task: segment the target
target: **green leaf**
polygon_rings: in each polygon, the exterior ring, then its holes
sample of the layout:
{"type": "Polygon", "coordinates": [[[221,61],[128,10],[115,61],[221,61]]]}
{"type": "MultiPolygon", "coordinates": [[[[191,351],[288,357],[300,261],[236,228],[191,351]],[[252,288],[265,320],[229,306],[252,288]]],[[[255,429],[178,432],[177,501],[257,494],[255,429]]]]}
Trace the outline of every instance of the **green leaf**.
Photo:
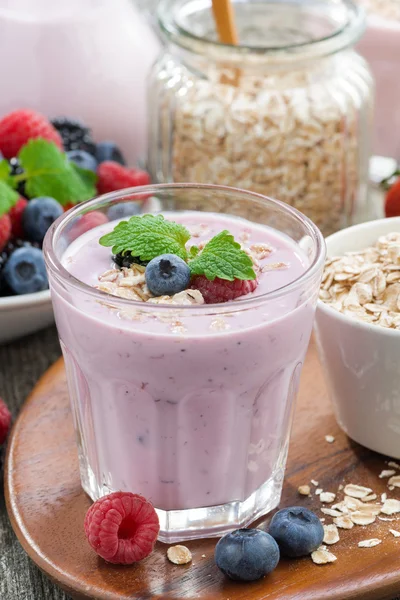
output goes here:
{"type": "Polygon", "coordinates": [[[9,212],[9,211],[16,203],[20,195],[8,185],[6,181],[2,180],[3,170],[0,162],[0,217],[9,212]]]}
{"type": "Polygon", "coordinates": [[[100,238],[99,243],[104,246],[112,246],[112,251],[115,255],[121,252],[129,251],[134,257],[138,257],[143,261],[149,261],[157,256],[168,253],[175,254],[186,261],[188,255],[185,245],[190,237],[189,231],[182,225],[171,221],[165,220],[162,215],[156,215],[146,214],[141,216],[133,216],[127,221],[122,221],[115,227],[113,231],[100,238]]]}
{"type": "Polygon", "coordinates": [[[57,147],[54,143],[41,139],[35,139],[29,141],[21,150],[18,157],[24,170],[25,182],[25,188],[29,197],[44,196],[49,196],[54,198],[62,204],[75,203],[90,199],[96,192],[93,177],[87,175],[87,172],[75,167],[57,147]]]}
{"type": "Polygon", "coordinates": [[[191,258],[195,258],[198,254],[200,250],[199,249],[197,246],[191,246],[189,252],[190,259],[191,258]]]}
{"type": "Polygon", "coordinates": [[[213,280],[217,277],[223,279],[231,281],[235,279],[248,280],[252,280],[257,277],[253,269],[253,264],[250,258],[241,247],[239,243],[235,242],[234,238],[226,229],[211,239],[206,245],[200,254],[190,261],[189,266],[193,275],[205,275],[209,280],[213,280]]]}

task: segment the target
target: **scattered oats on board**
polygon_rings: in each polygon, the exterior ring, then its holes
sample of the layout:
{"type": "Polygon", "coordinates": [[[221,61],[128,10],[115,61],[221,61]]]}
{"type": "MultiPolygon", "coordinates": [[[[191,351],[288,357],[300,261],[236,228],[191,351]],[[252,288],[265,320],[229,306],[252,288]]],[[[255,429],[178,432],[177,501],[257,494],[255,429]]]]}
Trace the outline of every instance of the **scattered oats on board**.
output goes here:
{"type": "Polygon", "coordinates": [[[396,475],[396,476],[391,477],[388,482],[388,485],[394,487],[400,487],[400,475],[396,475]]]}
{"type": "Polygon", "coordinates": [[[388,466],[398,470],[400,470],[400,466],[397,462],[393,461],[389,461],[388,464],[388,466]]]}
{"type": "Polygon", "coordinates": [[[322,507],[321,510],[322,513],[328,516],[335,517],[339,517],[343,514],[339,511],[331,508],[322,507]]]}
{"type": "Polygon", "coordinates": [[[380,474],[379,473],[379,478],[388,478],[394,475],[395,475],[396,471],[394,470],[382,470],[380,474]]]}
{"type": "Polygon", "coordinates": [[[337,557],[329,551],[327,550],[326,546],[322,545],[315,551],[311,555],[312,560],[315,564],[320,565],[336,562],[337,557]]]}
{"type": "Polygon", "coordinates": [[[334,519],[334,523],[338,528],[347,529],[351,529],[355,526],[349,515],[342,515],[335,518],[334,519]]]}
{"type": "Polygon", "coordinates": [[[336,525],[334,524],[330,524],[326,525],[323,525],[324,533],[323,543],[330,545],[337,543],[340,539],[338,530],[336,525]]]}
{"type": "Polygon", "coordinates": [[[326,442],[331,443],[333,443],[335,441],[335,437],[331,435],[326,435],[325,438],[326,442]]]}
{"type": "Polygon", "coordinates": [[[381,326],[385,328],[400,329],[400,231],[379,237],[375,245],[359,252],[347,252],[344,256],[328,258],[326,262],[320,293],[320,299],[340,312],[357,320],[381,326]]]}
{"type": "Polygon", "coordinates": [[[381,540],[376,538],[374,538],[370,539],[361,541],[358,543],[358,547],[363,548],[368,548],[376,546],[380,544],[381,542],[381,540]]]}
{"type": "Polygon", "coordinates": [[[337,495],[331,492],[321,492],[319,497],[321,502],[324,503],[333,503],[337,495]]]}
{"type": "Polygon", "coordinates": [[[373,490],[369,488],[357,485],[351,484],[349,484],[345,486],[344,491],[345,495],[349,496],[352,498],[360,499],[370,494],[373,490]]]}
{"type": "Polygon", "coordinates": [[[311,491],[310,488],[311,487],[307,485],[303,485],[298,487],[298,493],[301,495],[305,496],[309,496],[311,491]]]}
{"type": "Polygon", "coordinates": [[[177,546],[172,546],[168,548],[167,552],[167,556],[170,561],[171,562],[177,565],[187,564],[192,561],[192,555],[189,549],[185,546],[179,545],[175,545],[177,546]]]}
{"type": "Polygon", "coordinates": [[[400,532],[392,529],[389,529],[390,533],[396,538],[400,537],[400,532]]]}
{"type": "Polygon", "coordinates": [[[377,499],[377,494],[374,493],[364,497],[361,499],[363,503],[368,502],[369,502],[373,501],[377,499]]]}
{"type": "Polygon", "coordinates": [[[369,525],[375,522],[376,518],[376,516],[374,515],[359,511],[355,511],[350,514],[350,517],[354,524],[362,526],[369,525]]]}
{"type": "Polygon", "coordinates": [[[395,499],[387,499],[384,503],[382,507],[380,512],[387,515],[392,515],[400,512],[400,501],[395,499]]]}

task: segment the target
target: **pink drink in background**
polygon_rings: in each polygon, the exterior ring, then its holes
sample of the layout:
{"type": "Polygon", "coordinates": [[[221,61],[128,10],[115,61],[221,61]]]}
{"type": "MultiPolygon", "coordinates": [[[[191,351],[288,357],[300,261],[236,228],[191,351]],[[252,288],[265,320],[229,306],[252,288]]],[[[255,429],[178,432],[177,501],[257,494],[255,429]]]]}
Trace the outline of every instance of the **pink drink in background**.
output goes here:
{"type": "Polygon", "coordinates": [[[376,83],[376,96],[374,116],[374,137],[373,150],[374,154],[392,157],[400,160],[400,25],[400,21],[385,19],[376,15],[369,15],[367,23],[367,29],[357,48],[370,65],[376,83]]]}
{"type": "Polygon", "coordinates": [[[0,78],[8,92],[0,95],[0,116],[17,108],[33,108],[52,118],[61,115],[83,119],[92,129],[96,140],[113,140],[118,143],[131,165],[146,155],[146,80],[147,74],[159,51],[159,42],[146,20],[130,0],[0,0],[0,55],[7,58],[0,64],[0,78]]]}

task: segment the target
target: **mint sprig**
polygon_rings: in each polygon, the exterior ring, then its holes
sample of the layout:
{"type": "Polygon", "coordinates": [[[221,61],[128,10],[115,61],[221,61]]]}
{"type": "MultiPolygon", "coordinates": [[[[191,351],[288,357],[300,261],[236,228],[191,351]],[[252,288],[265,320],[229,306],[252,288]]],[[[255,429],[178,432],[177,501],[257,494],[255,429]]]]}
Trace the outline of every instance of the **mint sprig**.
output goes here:
{"type": "Polygon", "coordinates": [[[252,261],[248,255],[244,252],[239,243],[235,241],[233,236],[226,229],[212,238],[198,255],[190,261],[189,265],[192,275],[204,275],[211,281],[217,277],[224,280],[233,281],[234,279],[247,280],[252,280],[256,278],[252,261]]]}
{"type": "Polygon", "coordinates": [[[19,195],[15,190],[20,182],[24,182],[27,195],[31,198],[42,196],[48,196],[54,198],[63,205],[70,203],[74,204],[91,198],[96,195],[96,183],[97,177],[95,173],[80,168],[68,160],[67,156],[52,142],[38,138],[29,141],[20,151],[18,157],[23,173],[11,176],[9,163],[5,160],[0,161],[0,216],[9,211],[18,199],[19,195]]]}
{"type": "Polygon", "coordinates": [[[18,157],[24,172],[17,177],[25,181],[25,188],[29,197],[49,196],[58,200],[61,204],[74,203],[89,199],[96,194],[95,185],[96,175],[89,176],[87,171],[78,170],[58,148],[54,143],[41,139],[35,139],[29,141],[21,150],[18,157]]]}
{"type": "Polygon", "coordinates": [[[142,216],[133,216],[127,221],[122,221],[115,227],[113,231],[101,237],[99,243],[104,246],[111,247],[114,254],[128,253],[144,262],[149,261],[162,254],[175,254],[187,262],[193,275],[204,275],[210,280],[214,280],[216,277],[230,281],[235,279],[252,280],[256,278],[251,259],[226,229],[212,238],[201,251],[193,244],[188,251],[186,245],[190,238],[190,233],[183,225],[165,219],[163,215],[155,215],[147,214],[142,216]]]}
{"type": "Polygon", "coordinates": [[[126,253],[130,252],[132,256],[140,258],[143,261],[149,261],[162,254],[170,253],[174,254],[187,261],[188,255],[185,245],[190,238],[190,233],[183,225],[170,221],[165,220],[162,215],[155,215],[148,214],[141,216],[133,216],[127,221],[122,221],[116,226],[112,232],[101,237],[99,241],[102,246],[112,246],[112,252],[115,254],[122,252],[126,253]]]}

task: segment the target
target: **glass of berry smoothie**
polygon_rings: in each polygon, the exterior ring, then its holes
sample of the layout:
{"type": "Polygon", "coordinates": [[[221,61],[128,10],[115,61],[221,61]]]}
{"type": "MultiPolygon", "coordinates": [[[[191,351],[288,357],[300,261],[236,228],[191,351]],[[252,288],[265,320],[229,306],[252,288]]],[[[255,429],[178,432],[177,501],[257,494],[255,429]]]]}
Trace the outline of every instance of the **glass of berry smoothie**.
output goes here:
{"type": "Polygon", "coordinates": [[[311,332],[325,254],[323,237],[313,223],[290,206],[254,193],[211,185],[171,184],[131,189],[106,195],[73,208],[52,226],[43,242],[56,320],[64,357],[78,444],[82,486],[93,500],[116,490],[140,492],[154,504],[160,519],[160,540],[167,542],[217,535],[248,524],[275,507],[279,502],[284,474],[294,400],[311,332]]]}

